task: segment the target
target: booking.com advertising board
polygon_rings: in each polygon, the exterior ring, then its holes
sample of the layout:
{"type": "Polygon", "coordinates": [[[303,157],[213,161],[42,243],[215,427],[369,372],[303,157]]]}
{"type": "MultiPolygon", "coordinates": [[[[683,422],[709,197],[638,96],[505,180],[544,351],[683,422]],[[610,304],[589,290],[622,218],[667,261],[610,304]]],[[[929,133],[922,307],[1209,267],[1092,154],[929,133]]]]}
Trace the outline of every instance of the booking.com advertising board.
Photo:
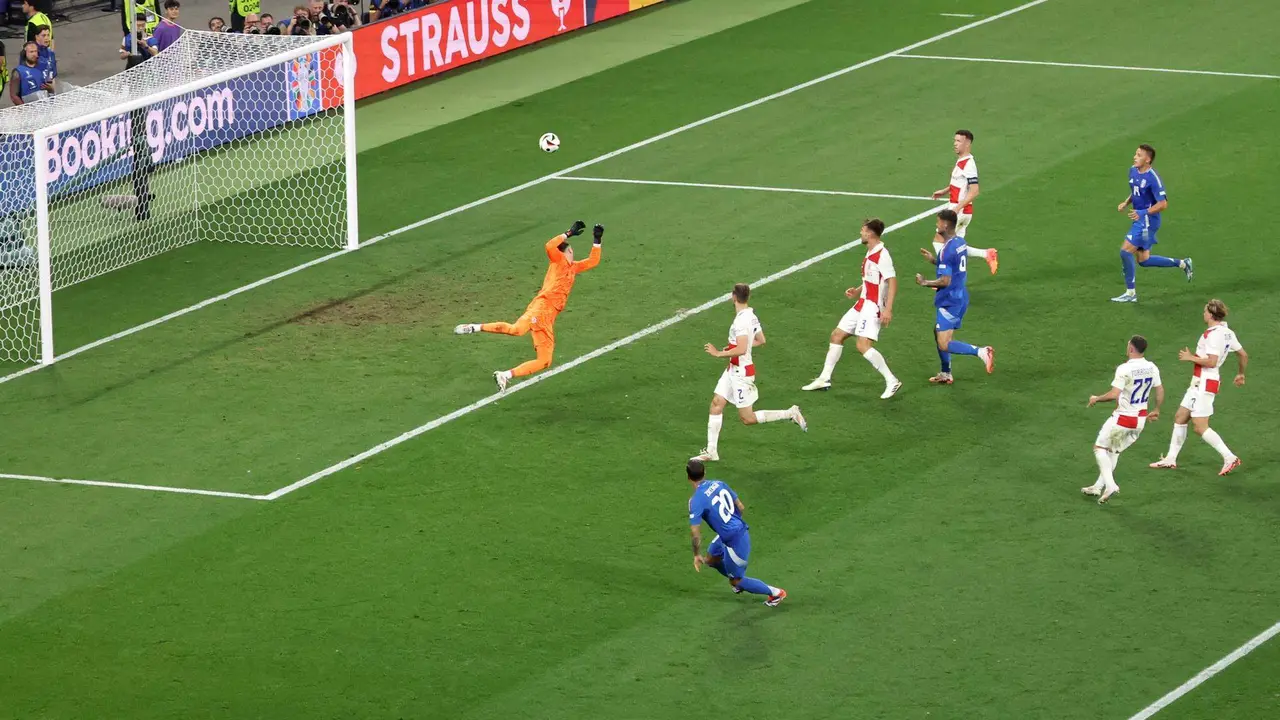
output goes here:
{"type": "MultiPolygon", "coordinates": [[[[277,128],[341,103],[341,88],[333,69],[341,48],[333,48],[171,99],[136,111],[49,136],[46,141],[50,198],[65,196],[85,188],[125,179],[132,173],[138,152],[156,166],[178,162],[191,155],[250,135],[277,128]]],[[[14,183],[15,188],[26,188],[26,192],[7,192],[0,197],[0,213],[30,209],[34,200],[34,180],[31,169],[29,136],[10,136],[0,142],[0,175],[6,179],[28,177],[32,181],[14,183]]]]}
{"type": "Polygon", "coordinates": [[[662,0],[448,0],[354,30],[354,48],[357,61],[356,98],[367,97],[480,60],[584,28],[589,25],[656,4],[662,0]]]}

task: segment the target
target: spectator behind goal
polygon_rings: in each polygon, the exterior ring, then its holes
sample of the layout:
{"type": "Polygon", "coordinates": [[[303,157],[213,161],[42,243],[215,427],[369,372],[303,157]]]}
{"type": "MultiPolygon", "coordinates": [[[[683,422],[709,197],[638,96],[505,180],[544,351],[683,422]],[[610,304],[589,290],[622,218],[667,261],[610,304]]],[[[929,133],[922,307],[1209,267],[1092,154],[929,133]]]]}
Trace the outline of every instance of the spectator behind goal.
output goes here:
{"type": "Polygon", "coordinates": [[[34,42],[40,27],[49,28],[50,48],[53,44],[53,39],[52,22],[46,14],[40,11],[32,4],[31,0],[23,0],[23,11],[28,20],[25,31],[25,41],[30,42],[34,42]]]}
{"type": "Polygon", "coordinates": [[[229,0],[230,32],[240,32],[251,33],[250,27],[254,24],[248,19],[250,15],[257,16],[260,11],[260,0],[229,0]]]}
{"type": "Polygon", "coordinates": [[[156,27],[153,33],[157,43],[158,50],[162,52],[176,42],[183,32],[183,28],[177,23],[180,12],[180,3],[176,0],[165,0],[163,5],[164,11],[164,17],[156,27]]]}
{"type": "Polygon", "coordinates": [[[136,28],[134,33],[125,33],[120,49],[120,58],[126,61],[126,67],[132,67],[129,63],[131,56],[135,56],[134,47],[137,38],[142,38],[140,45],[141,49],[140,58],[145,61],[159,52],[155,38],[147,30],[147,15],[141,12],[136,15],[135,24],[136,28]]]}
{"type": "Polygon", "coordinates": [[[52,83],[47,88],[44,78],[44,68],[40,62],[38,45],[33,41],[24,44],[22,48],[19,63],[12,72],[10,80],[10,97],[14,105],[22,105],[27,103],[45,99],[52,88],[52,83]]]}

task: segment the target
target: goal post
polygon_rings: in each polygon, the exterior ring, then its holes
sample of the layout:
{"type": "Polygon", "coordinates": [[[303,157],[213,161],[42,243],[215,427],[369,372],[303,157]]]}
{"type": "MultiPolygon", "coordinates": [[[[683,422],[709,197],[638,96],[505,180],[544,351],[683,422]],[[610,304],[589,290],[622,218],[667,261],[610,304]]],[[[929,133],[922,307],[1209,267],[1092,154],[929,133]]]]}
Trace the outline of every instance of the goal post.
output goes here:
{"type": "Polygon", "coordinates": [[[50,363],[56,360],[54,302],[58,291],[192,243],[205,242],[352,249],[358,248],[354,66],[352,35],[314,36],[243,35],[186,31],[167,51],[111,78],[34,103],[0,111],[0,176],[6,188],[0,200],[0,363],[50,363]]]}

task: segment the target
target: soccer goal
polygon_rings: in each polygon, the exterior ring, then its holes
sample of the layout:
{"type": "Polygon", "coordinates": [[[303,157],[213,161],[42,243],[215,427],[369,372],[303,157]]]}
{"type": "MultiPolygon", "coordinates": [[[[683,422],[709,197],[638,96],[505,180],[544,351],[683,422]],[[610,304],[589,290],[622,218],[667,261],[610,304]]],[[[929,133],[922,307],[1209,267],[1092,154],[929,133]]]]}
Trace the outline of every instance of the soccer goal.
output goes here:
{"type": "Polygon", "coordinates": [[[0,363],[49,363],[54,361],[54,292],[194,242],[357,248],[354,57],[350,34],[317,37],[186,32],[165,52],[112,78],[0,113],[0,363]]]}

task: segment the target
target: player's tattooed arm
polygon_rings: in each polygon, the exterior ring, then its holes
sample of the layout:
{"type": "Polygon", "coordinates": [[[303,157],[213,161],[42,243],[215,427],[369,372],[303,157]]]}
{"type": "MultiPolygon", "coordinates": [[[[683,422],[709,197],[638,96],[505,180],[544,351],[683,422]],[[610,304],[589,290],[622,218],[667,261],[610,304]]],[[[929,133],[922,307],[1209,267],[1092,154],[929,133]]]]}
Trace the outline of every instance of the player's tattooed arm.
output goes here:
{"type": "Polygon", "coordinates": [[[948,287],[950,285],[951,275],[943,275],[933,280],[926,280],[922,274],[915,274],[917,284],[924,287],[936,289],[948,287]]]}
{"type": "Polygon", "coordinates": [[[692,526],[690,530],[694,569],[699,572],[702,565],[706,563],[701,553],[701,533],[700,526],[692,526]]]}
{"type": "Polygon", "coordinates": [[[1091,407],[1100,402],[1110,402],[1114,401],[1119,397],[1120,389],[1113,387],[1105,393],[1101,395],[1091,395],[1087,404],[1087,407],[1091,407]]]}

